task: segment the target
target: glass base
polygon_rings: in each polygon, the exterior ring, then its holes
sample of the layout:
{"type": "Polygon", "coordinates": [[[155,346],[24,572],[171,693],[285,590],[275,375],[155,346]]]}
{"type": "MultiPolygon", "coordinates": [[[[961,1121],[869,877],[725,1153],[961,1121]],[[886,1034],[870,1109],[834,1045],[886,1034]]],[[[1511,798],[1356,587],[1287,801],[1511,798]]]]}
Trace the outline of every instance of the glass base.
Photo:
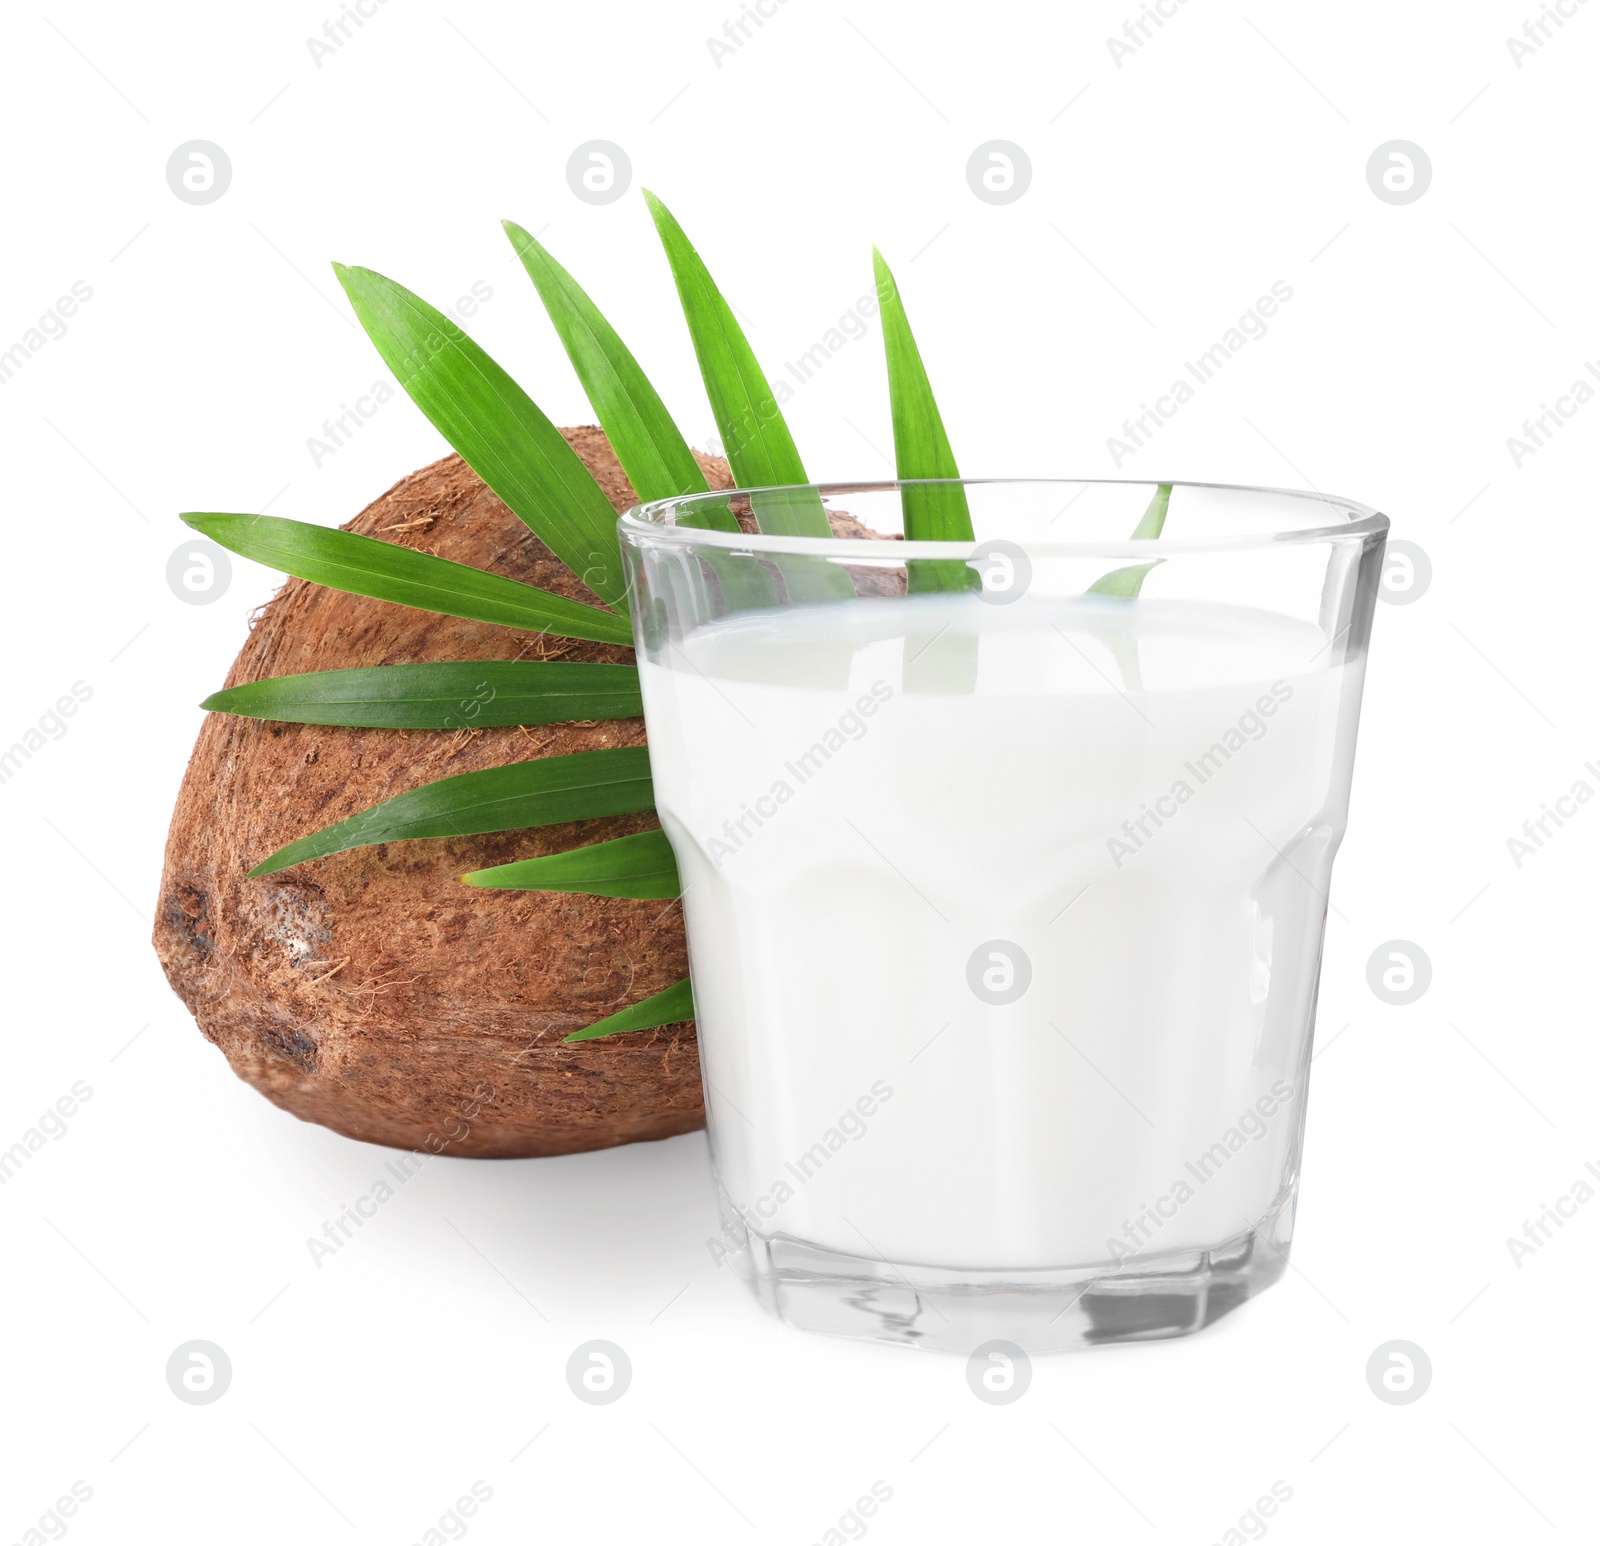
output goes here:
{"type": "Polygon", "coordinates": [[[798,1329],[969,1355],[986,1341],[1010,1341],[1031,1355],[1115,1343],[1177,1337],[1201,1330],[1277,1281],[1285,1273],[1295,1207],[1293,1192],[1252,1227],[1207,1249],[1143,1254],[1120,1265],[1017,1271],[952,1270],[900,1264],[834,1252],[782,1235],[766,1237],[751,1229],[724,1203],[742,1244],[726,1259],[771,1313],[798,1329]]]}

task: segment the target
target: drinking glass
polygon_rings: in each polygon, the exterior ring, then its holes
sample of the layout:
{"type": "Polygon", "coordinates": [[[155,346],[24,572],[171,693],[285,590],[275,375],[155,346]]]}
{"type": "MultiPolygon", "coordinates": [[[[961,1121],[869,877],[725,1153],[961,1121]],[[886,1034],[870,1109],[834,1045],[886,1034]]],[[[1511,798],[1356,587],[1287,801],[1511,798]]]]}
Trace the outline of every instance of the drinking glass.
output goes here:
{"type": "Polygon", "coordinates": [[[1388,519],[1348,500],[1318,494],[1198,484],[955,480],[848,484],[694,495],[636,507],[620,520],[658,808],[680,872],[721,1232],[710,1247],[780,1317],[799,1327],[969,1353],[996,1339],[1031,1352],[1188,1333],[1206,1325],[1282,1276],[1291,1242],[1330,871],[1345,826],[1363,674],[1388,519]],[[904,541],[904,510],[967,507],[974,542],[904,541]],[[1171,492],[1160,538],[1130,538],[1146,509],[1171,492]]]}

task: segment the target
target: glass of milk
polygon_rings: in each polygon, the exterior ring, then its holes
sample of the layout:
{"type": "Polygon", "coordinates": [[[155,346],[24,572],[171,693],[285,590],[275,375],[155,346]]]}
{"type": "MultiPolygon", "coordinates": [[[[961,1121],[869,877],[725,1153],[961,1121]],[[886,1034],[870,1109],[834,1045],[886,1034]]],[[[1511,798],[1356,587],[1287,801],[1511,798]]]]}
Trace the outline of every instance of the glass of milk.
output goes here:
{"type": "Polygon", "coordinates": [[[621,518],[657,801],[681,876],[721,1230],[708,1245],[779,1316],[799,1327],[970,1353],[996,1340],[1033,1352],[1193,1332],[1284,1273],[1294,1217],[1319,966],[1332,861],[1345,827],[1359,703],[1387,518],[1339,497],[1179,483],[1159,540],[1130,539],[1157,486],[1115,482],[969,481],[961,484],[978,540],[970,544],[901,541],[903,501],[956,487],[883,483],[688,497],[640,507],[621,518]],[[1134,596],[1094,589],[1107,574],[1147,565],[1134,596]],[[815,519],[821,506],[833,538],[758,534],[815,519]]]}

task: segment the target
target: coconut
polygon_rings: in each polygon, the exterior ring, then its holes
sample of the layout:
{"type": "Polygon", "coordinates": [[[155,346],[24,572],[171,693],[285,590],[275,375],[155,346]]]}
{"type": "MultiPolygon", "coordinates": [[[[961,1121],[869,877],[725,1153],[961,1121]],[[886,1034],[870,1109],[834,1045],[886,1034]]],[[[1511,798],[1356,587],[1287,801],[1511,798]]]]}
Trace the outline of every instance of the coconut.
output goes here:
{"type": "MultiPolygon", "coordinates": [[[[329,728],[210,714],[202,727],[178,797],[166,851],[153,943],[172,987],[239,1076],[291,1114],[369,1142],[469,1156],[510,1157],[571,1153],[691,1131],[705,1122],[693,1023],[565,1045],[566,1035],[685,976],[686,952],[678,903],[468,888],[462,873],[642,831],[657,824],[648,813],[501,834],[374,845],[251,880],[248,869],[287,842],[436,778],[526,759],[642,743],[641,719],[451,732],[329,728]]],[[[557,639],[426,613],[290,579],[256,617],[226,685],[299,672],[440,660],[519,659],[630,662],[624,647],[557,639]]],[[[595,599],[455,454],[407,476],[345,528],[494,571],[585,602],[595,599]]],[[[600,429],[562,431],[620,512],[636,497],[600,429]]],[[[725,462],[699,456],[712,487],[732,487],[725,462]]]]}

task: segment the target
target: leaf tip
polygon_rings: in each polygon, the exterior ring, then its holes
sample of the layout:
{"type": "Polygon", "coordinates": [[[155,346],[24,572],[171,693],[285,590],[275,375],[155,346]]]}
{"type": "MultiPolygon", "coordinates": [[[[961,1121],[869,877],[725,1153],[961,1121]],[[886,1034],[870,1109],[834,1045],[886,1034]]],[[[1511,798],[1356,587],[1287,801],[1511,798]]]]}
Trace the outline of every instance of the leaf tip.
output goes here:
{"type": "Polygon", "coordinates": [[[264,859],[247,872],[247,878],[259,878],[289,868],[306,858],[316,857],[316,854],[304,854],[295,852],[300,846],[299,842],[286,845],[264,859]]]}
{"type": "Polygon", "coordinates": [[[563,1044],[582,1043],[590,1040],[603,1039],[608,1036],[622,1033],[610,1030],[603,1030],[598,1028],[607,1024],[607,1020],[602,1020],[573,1032],[563,1039],[563,1044]]]}
{"type": "Polygon", "coordinates": [[[357,265],[347,265],[335,261],[330,264],[336,277],[347,296],[354,306],[357,300],[357,293],[369,288],[370,281],[383,278],[376,271],[357,265]]]}
{"type": "Polygon", "coordinates": [[[872,250],[874,281],[880,308],[900,306],[898,284],[882,252],[874,245],[872,250]]]}
{"type": "Polygon", "coordinates": [[[675,219],[660,198],[647,188],[642,188],[641,192],[654,223],[660,231],[677,224],[675,219]]]}

